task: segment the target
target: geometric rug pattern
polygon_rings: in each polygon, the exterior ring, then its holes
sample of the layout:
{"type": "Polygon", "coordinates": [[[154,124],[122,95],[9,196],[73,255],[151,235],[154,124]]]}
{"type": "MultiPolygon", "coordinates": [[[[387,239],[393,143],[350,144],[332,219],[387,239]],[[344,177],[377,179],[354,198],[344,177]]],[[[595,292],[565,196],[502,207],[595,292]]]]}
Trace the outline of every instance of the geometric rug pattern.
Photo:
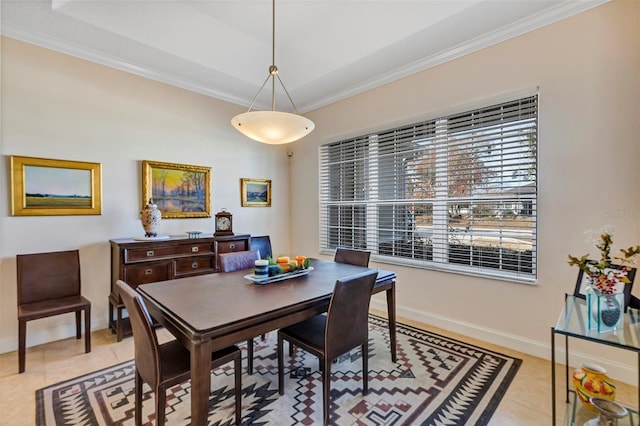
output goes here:
{"type": "MultiPolygon", "coordinates": [[[[397,363],[391,362],[387,323],[385,319],[369,315],[369,394],[362,396],[361,354],[358,349],[344,355],[332,365],[330,406],[332,425],[487,425],[521,364],[521,360],[399,323],[397,327],[397,363]]],[[[291,359],[285,347],[285,396],[278,395],[277,373],[276,332],[270,332],[265,340],[255,338],[254,373],[249,375],[243,370],[242,425],[322,425],[322,387],[317,358],[297,348],[291,359]]],[[[99,371],[36,390],[36,424],[40,426],[65,425],[134,425],[134,361],[129,361],[99,371]]],[[[233,367],[231,363],[212,371],[208,425],[223,426],[234,424],[234,404],[233,367]]],[[[190,387],[188,381],[167,391],[167,425],[190,425],[190,387]]],[[[145,384],[143,402],[143,424],[155,424],[154,395],[145,384]]]]}

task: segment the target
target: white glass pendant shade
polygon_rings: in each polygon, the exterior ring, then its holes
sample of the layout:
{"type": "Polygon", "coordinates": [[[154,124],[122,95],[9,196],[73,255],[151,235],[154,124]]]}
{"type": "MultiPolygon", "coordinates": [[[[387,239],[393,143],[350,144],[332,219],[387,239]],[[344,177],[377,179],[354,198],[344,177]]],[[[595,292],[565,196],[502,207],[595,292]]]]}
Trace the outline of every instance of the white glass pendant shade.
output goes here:
{"type": "Polygon", "coordinates": [[[239,114],[232,118],[231,123],[236,129],[248,137],[257,141],[268,144],[284,144],[296,141],[307,135],[315,129],[315,124],[310,120],[300,115],[285,112],[273,111],[251,111],[239,114]]]}

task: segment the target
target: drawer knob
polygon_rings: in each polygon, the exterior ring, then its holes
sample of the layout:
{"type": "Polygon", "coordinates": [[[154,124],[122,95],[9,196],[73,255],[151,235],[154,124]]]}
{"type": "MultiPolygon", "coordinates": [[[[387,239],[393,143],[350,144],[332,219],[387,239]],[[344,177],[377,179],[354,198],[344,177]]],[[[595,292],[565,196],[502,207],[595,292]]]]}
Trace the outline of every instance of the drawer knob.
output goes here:
{"type": "Polygon", "coordinates": [[[151,275],[153,271],[152,269],[145,269],[144,274],[147,275],[151,275]]]}
{"type": "Polygon", "coordinates": [[[197,269],[199,265],[198,266],[198,262],[193,262],[191,266],[193,270],[194,269],[197,269]]]}
{"type": "Polygon", "coordinates": [[[196,247],[192,247],[191,250],[193,253],[197,253],[199,251],[199,247],[195,246],[196,247]]]}
{"type": "Polygon", "coordinates": [[[147,257],[151,257],[154,256],[154,251],[152,250],[150,250],[146,252],[147,257]]]}
{"type": "Polygon", "coordinates": [[[232,251],[235,247],[235,244],[230,244],[229,247],[232,251]]]}

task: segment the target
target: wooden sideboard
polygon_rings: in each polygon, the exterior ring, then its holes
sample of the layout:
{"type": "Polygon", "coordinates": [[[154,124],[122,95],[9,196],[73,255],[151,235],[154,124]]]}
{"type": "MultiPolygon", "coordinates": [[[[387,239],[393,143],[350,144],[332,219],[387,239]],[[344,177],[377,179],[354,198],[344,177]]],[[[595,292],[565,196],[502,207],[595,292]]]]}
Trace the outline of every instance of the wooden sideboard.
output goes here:
{"type": "Polygon", "coordinates": [[[122,318],[122,313],[125,308],[121,298],[114,290],[116,280],[121,279],[134,288],[141,284],[174,279],[217,272],[219,268],[218,255],[222,253],[250,250],[250,234],[237,234],[232,236],[223,236],[219,237],[207,236],[198,238],[174,237],[165,240],[145,241],[140,241],[130,238],[110,240],[111,248],[111,288],[109,298],[109,327],[117,336],[117,340],[121,341],[124,336],[132,332],[127,318],[122,318]]]}

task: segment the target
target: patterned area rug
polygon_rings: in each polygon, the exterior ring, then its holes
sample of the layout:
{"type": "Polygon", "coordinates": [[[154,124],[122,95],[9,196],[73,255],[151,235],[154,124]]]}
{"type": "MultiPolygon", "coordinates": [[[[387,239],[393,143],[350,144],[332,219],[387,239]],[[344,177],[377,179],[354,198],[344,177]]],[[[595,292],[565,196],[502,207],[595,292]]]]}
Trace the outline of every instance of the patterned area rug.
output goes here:
{"type": "MultiPolygon", "coordinates": [[[[521,360],[398,323],[398,360],[395,364],[390,359],[388,330],[386,320],[370,315],[369,394],[362,396],[361,354],[358,349],[342,357],[332,367],[331,409],[333,425],[486,425],[494,412],[521,364],[521,360]]],[[[277,375],[276,332],[271,332],[265,341],[256,338],[254,375],[243,374],[243,425],[322,425],[322,386],[316,358],[298,349],[291,359],[285,346],[285,365],[287,369],[284,397],[278,394],[277,375]]],[[[134,425],[134,362],[130,361],[36,391],[36,425],[134,425]]],[[[209,425],[230,425],[234,423],[233,366],[229,364],[212,372],[212,389],[209,405],[209,425]]],[[[171,389],[167,395],[167,425],[190,425],[190,391],[188,382],[171,389]]],[[[145,384],[143,419],[148,424],[155,424],[153,394],[145,384]]]]}

